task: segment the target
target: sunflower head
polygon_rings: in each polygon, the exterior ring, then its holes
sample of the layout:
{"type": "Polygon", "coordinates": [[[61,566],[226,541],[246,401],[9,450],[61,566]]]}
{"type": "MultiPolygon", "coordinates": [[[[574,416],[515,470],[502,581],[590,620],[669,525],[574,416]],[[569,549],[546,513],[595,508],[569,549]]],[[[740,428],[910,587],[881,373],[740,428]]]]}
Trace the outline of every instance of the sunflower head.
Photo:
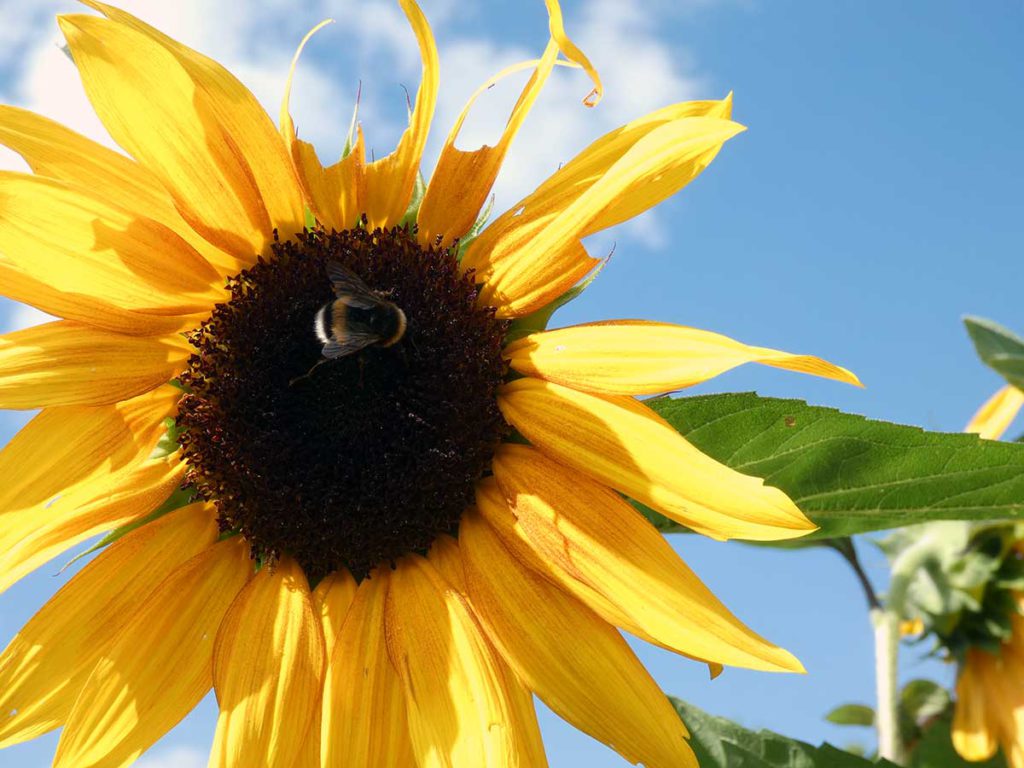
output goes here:
{"type": "Polygon", "coordinates": [[[941,649],[957,664],[956,700],[952,732],[954,746],[963,758],[974,761],[990,759],[1001,746],[1012,765],[1024,765],[1024,732],[1015,719],[1014,713],[1024,705],[1024,546],[1019,525],[979,526],[948,573],[956,585],[945,613],[926,615],[925,625],[930,625],[941,649]]]}
{"type": "Polygon", "coordinates": [[[231,297],[188,337],[195,350],[180,380],[186,391],[179,404],[177,428],[189,485],[218,508],[223,530],[243,533],[261,561],[289,553],[315,582],[340,566],[361,580],[376,565],[393,563],[407,552],[425,553],[439,533],[456,533],[459,516],[473,501],[475,484],[489,469],[494,450],[509,431],[496,404],[496,393],[507,372],[501,345],[508,322],[495,319],[493,308],[478,305],[473,273],[462,271],[450,247],[420,245],[410,227],[396,226],[386,230],[357,227],[343,232],[315,230],[272,245],[272,256],[228,279],[231,297]],[[325,361],[321,342],[312,331],[316,311],[334,298],[327,272],[329,264],[341,264],[404,311],[408,327],[398,343],[325,361]]]}
{"type": "Polygon", "coordinates": [[[601,137],[486,227],[481,212],[509,147],[558,63],[584,69],[600,96],[598,73],[567,35],[557,0],[547,0],[550,36],[540,58],[504,70],[531,72],[498,142],[469,152],[454,147],[469,101],[423,185],[420,166],[439,86],[437,50],[428,23],[414,0],[400,0],[423,59],[423,74],[406,129],[392,153],[368,162],[361,125],[342,159],[324,166],[312,145],[299,140],[285,98],[279,131],[250,92],[224,68],[117,8],[82,0],[101,14],[61,16],[60,25],[97,114],[127,157],[24,110],[0,108],[0,139],[25,157],[34,174],[0,174],[0,290],[60,319],[0,338],[0,407],[42,409],[0,455],[0,589],[82,540],[112,530],[101,553],[31,620],[0,659],[0,748],[61,727],[56,768],[130,764],[214,688],[220,709],[211,763],[220,766],[436,765],[503,766],[546,764],[532,696],[635,763],[694,767],[684,725],[623,638],[620,630],[710,665],[801,672],[797,659],[749,629],[710,592],[628,499],[635,499],[701,534],[772,541],[806,534],[816,528],[784,493],[702,454],[636,396],[676,391],[750,361],[858,384],[851,372],[813,357],[750,345],[691,327],[628,319],[546,330],[554,307],[579,292],[601,261],[589,255],[582,240],[648,209],[696,179],[741,127],[731,120],[732,98],[667,105],[601,137]],[[406,329],[381,344],[367,315],[382,302],[402,310],[406,329]],[[337,289],[339,270],[364,287],[362,300],[337,289]],[[347,355],[328,351],[328,333],[355,339],[347,355]]]}

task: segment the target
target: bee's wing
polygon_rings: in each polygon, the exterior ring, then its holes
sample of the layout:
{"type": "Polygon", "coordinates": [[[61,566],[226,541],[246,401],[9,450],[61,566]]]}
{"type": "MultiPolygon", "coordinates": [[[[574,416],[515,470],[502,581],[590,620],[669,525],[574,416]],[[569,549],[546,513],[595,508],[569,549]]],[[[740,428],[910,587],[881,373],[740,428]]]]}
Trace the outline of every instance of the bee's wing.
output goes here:
{"type": "Polygon", "coordinates": [[[358,330],[350,329],[343,338],[332,338],[323,345],[322,352],[323,356],[328,359],[340,358],[357,352],[368,346],[380,341],[380,337],[372,333],[365,333],[358,330]]]}
{"type": "MultiPolygon", "coordinates": [[[[337,262],[330,262],[327,266],[327,272],[336,296],[344,301],[347,305],[363,309],[371,309],[381,305],[382,301],[359,277],[337,262]]],[[[372,342],[372,341],[362,345],[363,347],[372,342]]]]}

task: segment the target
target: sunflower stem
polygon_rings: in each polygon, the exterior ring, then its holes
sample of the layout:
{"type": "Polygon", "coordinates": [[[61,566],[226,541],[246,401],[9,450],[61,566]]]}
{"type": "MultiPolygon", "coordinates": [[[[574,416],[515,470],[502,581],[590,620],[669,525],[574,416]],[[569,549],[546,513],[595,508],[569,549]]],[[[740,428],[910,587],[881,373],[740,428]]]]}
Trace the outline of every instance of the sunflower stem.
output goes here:
{"type": "Polygon", "coordinates": [[[876,722],[879,756],[899,765],[903,763],[905,750],[899,730],[898,710],[897,671],[898,635],[899,619],[892,611],[881,609],[873,609],[870,614],[874,628],[876,687],[876,722]]]}
{"type": "Polygon", "coordinates": [[[876,726],[879,744],[879,756],[899,765],[905,763],[906,749],[899,726],[898,653],[900,635],[899,630],[901,620],[907,617],[906,600],[909,589],[916,575],[924,564],[935,555],[935,534],[926,527],[923,534],[911,545],[898,554],[892,561],[890,587],[882,607],[871,611],[871,617],[874,628],[876,659],[876,693],[877,697],[876,726]]]}

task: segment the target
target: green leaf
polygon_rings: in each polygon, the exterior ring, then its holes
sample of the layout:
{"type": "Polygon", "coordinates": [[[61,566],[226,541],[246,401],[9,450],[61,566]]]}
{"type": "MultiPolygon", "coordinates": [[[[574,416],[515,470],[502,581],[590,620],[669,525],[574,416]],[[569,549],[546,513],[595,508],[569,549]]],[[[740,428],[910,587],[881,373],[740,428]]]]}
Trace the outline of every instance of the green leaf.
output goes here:
{"type": "MultiPolygon", "coordinates": [[[[759,477],[786,492],[820,528],[810,538],[831,538],[940,519],[980,520],[1024,517],[1024,445],[980,440],[976,435],[927,432],[918,428],[876,421],[799,401],[760,397],[753,393],[654,399],[646,402],[700,450],[740,472],[759,477]]],[[[686,530],[665,520],[658,526],[665,531],[686,530]]]]}
{"type": "Polygon", "coordinates": [[[845,704],[834,709],[826,715],[825,719],[830,722],[839,725],[870,726],[874,725],[874,710],[870,707],[858,704],[845,704]]]}
{"type": "Polygon", "coordinates": [[[754,732],[726,719],[710,715],[692,705],[675,698],[669,697],[691,734],[689,742],[695,753],[701,768],[868,768],[872,766],[896,768],[891,762],[884,760],[871,760],[836,748],[828,744],[817,747],[765,730],[754,732]]]}
{"type": "Polygon", "coordinates": [[[1006,762],[1001,754],[982,762],[967,762],[957,754],[952,744],[950,733],[950,719],[942,718],[935,721],[925,732],[921,741],[916,744],[911,752],[908,768],[1006,768],[1006,762]]]}
{"type": "Polygon", "coordinates": [[[919,740],[923,729],[935,719],[949,711],[952,701],[949,693],[945,688],[931,680],[916,679],[907,683],[900,693],[898,705],[901,733],[905,743],[913,743],[919,740]]]}
{"type": "Polygon", "coordinates": [[[968,332],[982,361],[999,373],[1011,384],[1019,388],[1024,388],[1024,340],[1004,327],[992,321],[977,317],[965,317],[964,322],[968,332]]]}

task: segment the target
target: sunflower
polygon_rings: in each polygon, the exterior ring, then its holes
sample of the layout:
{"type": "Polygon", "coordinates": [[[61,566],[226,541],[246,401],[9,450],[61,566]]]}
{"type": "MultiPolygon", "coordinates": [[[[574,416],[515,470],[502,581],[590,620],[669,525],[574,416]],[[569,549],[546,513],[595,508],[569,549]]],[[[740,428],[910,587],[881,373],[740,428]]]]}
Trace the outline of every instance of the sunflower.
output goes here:
{"type": "MultiPolygon", "coordinates": [[[[985,588],[986,601],[995,604],[994,619],[985,623],[986,627],[1001,627],[1003,637],[986,639],[984,630],[972,632],[974,639],[983,638],[989,641],[962,651],[956,688],[957,699],[952,730],[953,743],[958,753],[966,760],[981,761],[992,758],[1000,747],[1012,768],[1024,768],[1024,592],[1000,588],[1000,583],[989,583],[985,588]]],[[[976,433],[986,439],[999,440],[1013,421],[1024,402],[1024,392],[1007,384],[980,407],[965,428],[966,432],[976,433]]],[[[1024,541],[1011,544],[1004,566],[1019,566],[1024,548],[1024,541]]]]}
{"type": "Polygon", "coordinates": [[[0,453],[0,590],[68,548],[108,530],[102,551],[33,617],[0,657],[0,747],[62,727],[54,765],[78,768],[129,765],[214,689],[220,706],[211,766],[544,765],[545,759],[531,695],[629,760],[656,766],[695,765],[684,726],[618,630],[708,664],[800,672],[796,658],[749,630],[716,599],[625,497],[633,498],[709,537],[769,540],[800,536],[815,528],[783,493],[702,455],[635,396],[679,389],[750,361],[857,383],[851,373],[816,358],[747,346],[707,331],[631,319],[544,331],[548,315],[602,262],[588,255],[580,239],[636,215],[691,182],[741,127],[730,120],[731,99],[676,104],[639,118],[595,142],[486,228],[480,215],[506,151],[555,65],[580,66],[595,80],[588,104],[600,98],[600,82],[586,57],[566,36],[557,0],[548,0],[551,40],[540,59],[511,69],[533,69],[499,142],[471,152],[455,148],[458,120],[424,189],[418,171],[438,88],[438,57],[427,21],[413,0],[400,0],[423,55],[423,76],[406,130],[391,155],[367,163],[361,127],[341,161],[324,168],[312,146],[298,139],[284,99],[280,132],[247,89],[222,67],[115,7],[84,0],[101,15],[67,15],[58,19],[92,105],[126,158],[37,115],[7,106],[0,111],[0,140],[26,158],[34,174],[0,174],[0,244],[3,293],[62,319],[0,337],[0,407],[42,410],[0,453]],[[399,339],[325,361],[313,318],[335,299],[328,273],[353,274],[408,320],[399,339]]]}

